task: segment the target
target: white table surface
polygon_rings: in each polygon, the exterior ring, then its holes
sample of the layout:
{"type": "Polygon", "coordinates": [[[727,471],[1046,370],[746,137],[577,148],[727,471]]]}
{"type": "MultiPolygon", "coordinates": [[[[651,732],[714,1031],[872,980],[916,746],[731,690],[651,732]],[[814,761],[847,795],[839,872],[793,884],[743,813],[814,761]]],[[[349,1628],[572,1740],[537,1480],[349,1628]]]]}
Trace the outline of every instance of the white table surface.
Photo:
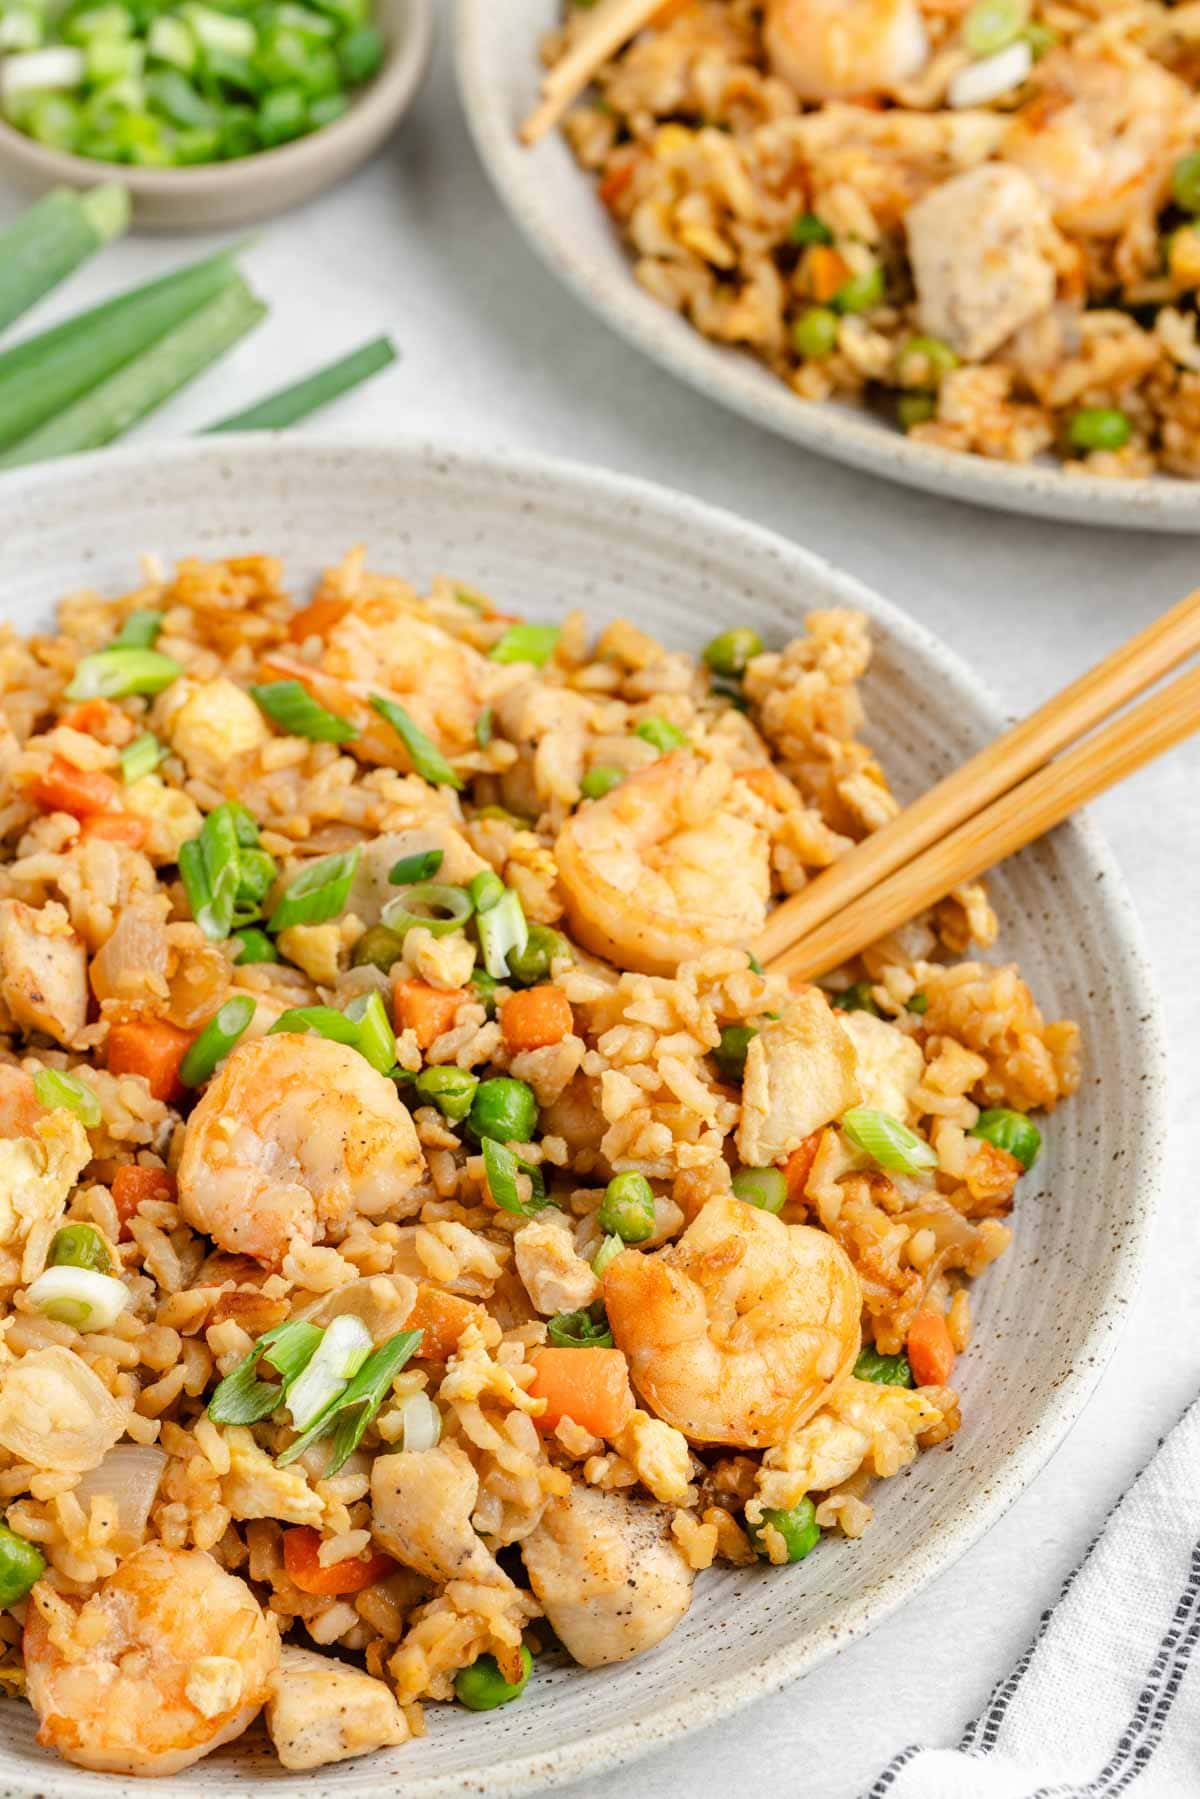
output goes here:
{"type": "MultiPolygon", "coordinates": [[[[231,358],[140,429],[143,438],[183,434],[385,329],[395,334],[404,362],[315,425],[326,436],[395,432],[562,455],[636,473],[736,511],[822,553],[907,608],[981,669],[1012,711],[1025,711],[1200,580],[1200,548],[1192,539],[1038,524],[926,497],[821,461],[726,414],[662,373],[581,310],[528,251],[492,195],[461,122],[445,41],[425,91],[392,147],[343,188],[266,226],[244,261],[273,315],[231,358]]],[[[896,1749],[909,1741],[951,1742],[1016,1657],[1113,1502],[1199,1387],[1196,1119],[1200,1111],[1199,746],[1193,744],[1135,778],[1094,808],[1123,865],[1157,969],[1174,1063],[1170,1180],[1146,1279],[1113,1362],[1088,1410],[1049,1467],[983,1542],[873,1634],[789,1689],[637,1766],[572,1788],[573,1799],[686,1799],[719,1793],[726,1799],[852,1799],[896,1749]]],[[[112,248],[39,312],[40,324],[201,252],[207,240],[134,238],[112,248]]],[[[0,184],[0,224],[17,212],[19,198],[0,184]]]]}

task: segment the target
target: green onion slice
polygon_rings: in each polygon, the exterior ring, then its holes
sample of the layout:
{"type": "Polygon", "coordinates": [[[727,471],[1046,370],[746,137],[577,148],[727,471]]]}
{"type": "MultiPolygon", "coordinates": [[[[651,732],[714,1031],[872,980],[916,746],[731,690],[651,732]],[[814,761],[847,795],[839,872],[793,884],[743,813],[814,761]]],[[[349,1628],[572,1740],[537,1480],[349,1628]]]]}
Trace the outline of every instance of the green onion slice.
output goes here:
{"type": "Polygon", "coordinates": [[[395,885],[409,885],[428,880],[438,873],[444,858],[444,851],[440,849],[430,849],[401,858],[392,867],[388,876],[389,883],[395,885]]]}
{"type": "Polygon", "coordinates": [[[114,698],[137,694],[150,695],[159,693],[175,681],[184,671],[179,663],[153,649],[121,646],[107,649],[81,659],[65,696],[71,701],[84,701],[96,698],[114,698]]]}
{"type": "Polygon", "coordinates": [[[853,1370],[854,1378],[872,1383],[908,1388],[914,1387],[915,1383],[907,1357],[903,1353],[886,1356],[869,1344],[862,1349],[853,1370]]]}
{"type": "Polygon", "coordinates": [[[984,1111],[968,1135],[985,1140],[1012,1155],[1026,1171],[1032,1166],[1040,1151],[1042,1139],[1039,1128],[1024,1114],[1007,1108],[996,1108],[984,1111]]]}
{"type": "Polygon", "coordinates": [[[487,748],[492,741],[494,720],[494,713],[492,707],[486,707],[478,714],[475,725],[474,732],[476,743],[481,748],[487,748]]]}
{"type": "Polygon", "coordinates": [[[257,838],[257,828],[244,808],[222,803],[208,815],[197,837],[182,845],[179,852],[179,868],[193,917],[204,933],[212,942],[228,938],[234,920],[241,878],[239,830],[244,832],[247,819],[257,838]]]}
{"type": "Polygon", "coordinates": [[[532,1217],[547,1204],[541,1170],[522,1161],[505,1145],[486,1137],[480,1141],[489,1193],[498,1207],[517,1216],[532,1217]],[[524,1173],[531,1179],[532,1191],[529,1203],[522,1201],[517,1182],[517,1173],[524,1173]]]}
{"type": "Polygon", "coordinates": [[[379,1410],[391,1389],[393,1379],[419,1346],[423,1335],[421,1329],[399,1333],[386,1341],[369,1356],[341,1394],[327,1408],[277,1459],[278,1466],[286,1466],[298,1459],[314,1442],[332,1437],[330,1458],[321,1478],[328,1479],[338,1471],[357,1447],[369,1424],[379,1410]]]}
{"type": "Polygon", "coordinates": [[[433,742],[411,717],[404,707],[382,695],[375,694],[370,697],[371,708],[392,727],[403,743],[416,773],[432,784],[445,785],[460,791],[464,782],[433,742]]]}
{"type": "Polygon", "coordinates": [[[231,940],[235,949],[234,962],[236,966],[250,965],[257,963],[279,963],[280,957],[277,948],[267,933],[257,927],[247,926],[238,930],[231,940]]]}
{"type": "Polygon", "coordinates": [[[385,904],[381,913],[382,922],[391,930],[402,936],[416,926],[424,926],[435,937],[446,936],[462,928],[473,913],[474,907],[471,898],[463,888],[435,882],[420,882],[409,887],[385,904]]]}
{"type": "Polygon", "coordinates": [[[497,980],[504,980],[509,974],[508,958],[511,952],[523,953],[528,941],[528,928],[519,897],[513,889],[505,889],[503,896],[477,917],[477,930],[487,973],[497,980]]]}
{"type": "Polygon", "coordinates": [[[312,1032],[327,1039],[357,1048],[359,1043],[359,1027],[347,1014],[324,1004],[288,1009],[271,1025],[267,1034],[295,1033],[300,1034],[312,1032]]]}
{"type": "Polygon", "coordinates": [[[109,648],[136,648],[153,649],[163,626],[164,616],[160,611],[146,608],[137,608],[129,613],[109,648]]]}
{"type": "Polygon", "coordinates": [[[592,1269],[597,1278],[602,1278],[608,1267],[627,1247],[622,1238],[614,1234],[605,1237],[592,1259],[592,1269]]]}
{"type": "Polygon", "coordinates": [[[355,1046],[368,1062],[380,1073],[387,1075],[395,1063],[396,1057],[395,1035],[382,995],[378,991],[352,999],[346,1008],[346,1017],[354,1023],[357,1032],[355,1046]]]}
{"type": "Polygon", "coordinates": [[[153,733],[145,731],[119,752],[124,783],[130,784],[153,772],[166,754],[165,750],[153,733]]]}
{"type": "Polygon", "coordinates": [[[343,911],[361,859],[361,846],[355,846],[352,850],[329,855],[311,863],[288,885],[269,920],[268,928],[275,934],[293,925],[320,923],[335,917],[343,911]]]}
{"type": "Polygon", "coordinates": [[[324,1334],[320,1328],[306,1321],[290,1320],[274,1327],[258,1339],[246,1357],[218,1384],[209,1403],[208,1415],[214,1423],[249,1425],[269,1417],[283,1401],[286,1386],[300,1375],[315,1352],[324,1334]],[[281,1383],[263,1381],[258,1376],[258,1364],[264,1360],[284,1377],[281,1383]]]}
{"type": "Polygon", "coordinates": [[[324,1332],[320,1343],[302,1371],[287,1387],[286,1402],[295,1428],[304,1430],[314,1423],[343,1392],[366,1360],[372,1349],[371,1335],[360,1319],[348,1311],[334,1317],[324,1332]]]}
{"type": "Polygon", "coordinates": [[[558,1347],[613,1347],[614,1340],[602,1302],[597,1301],[589,1308],[554,1315],[547,1322],[547,1333],[550,1343],[558,1347]]]}
{"type": "Polygon", "coordinates": [[[211,1076],[219,1062],[234,1048],[254,1017],[257,1002],[248,995],[237,995],[224,1003],[207,1023],[190,1046],[181,1063],[179,1073],[182,1084],[187,1087],[200,1086],[211,1076]]]}
{"type": "Polygon", "coordinates": [[[544,665],[555,652],[561,633],[558,627],[534,624],[516,624],[507,629],[489,652],[490,659],[503,664],[527,662],[539,667],[544,665]]]}
{"type": "Polygon", "coordinates": [[[858,1107],[845,1112],[840,1122],[843,1132],[855,1146],[865,1152],[882,1168],[890,1172],[913,1176],[932,1171],[937,1165],[937,1157],[932,1147],[892,1115],[872,1108],[858,1107]]]}
{"type": "Polygon", "coordinates": [[[286,679],[250,687],[251,696],[268,718],[287,734],[315,741],[340,743],[351,741],[359,735],[358,727],[348,720],[330,711],[318,702],[298,680],[286,679]]]}
{"type": "Polygon", "coordinates": [[[46,1069],[37,1071],[34,1077],[34,1090],[39,1103],[48,1109],[65,1108],[75,1113],[87,1129],[97,1128],[102,1122],[101,1106],[93,1090],[75,1075],[64,1071],[46,1069]]]}

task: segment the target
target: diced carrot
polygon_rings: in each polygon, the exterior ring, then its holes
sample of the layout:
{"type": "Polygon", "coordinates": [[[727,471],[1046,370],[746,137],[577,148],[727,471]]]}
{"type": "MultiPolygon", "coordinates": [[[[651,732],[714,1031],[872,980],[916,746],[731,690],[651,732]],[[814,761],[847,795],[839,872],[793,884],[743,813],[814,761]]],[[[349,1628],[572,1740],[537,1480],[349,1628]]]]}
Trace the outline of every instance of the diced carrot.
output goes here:
{"type": "Polygon", "coordinates": [[[789,1203],[803,1202],[805,1188],[814,1163],[823,1133],[818,1129],[805,1138],[788,1157],[784,1169],[789,1203]]]}
{"type": "Polygon", "coordinates": [[[148,821],[131,813],[117,812],[90,815],[83,823],[82,836],[125,844],[134,849],[142,849],[149,831],[148,821]]]}
{"type": "Polygon", "coordinates": [[[556,1044],[572,1031],[574,1022],[571,1005],[562,991],[551,985],[541,985],[513,993],[503,1004],[500,1014],[501,1031],[506,1045],[512,1051],[531,1050],[556,1044]]]}
{"type": "Polygon", "coordinates": [[[111,1027],[106,1046],[106,1063],[111,1073],[143,1075],[154,1097],[167,1103],[181,1097],[183,1090],[179,1077],[179,1067],[195,1035],[158,1018],[142,1018],[111,1027]]]}
{"type": "Polygon", "coordinates": [[[81,733],[88,734],[97,734],[104,726],[108,717],[109,703],[100,697],[80,703],[61,719],[62,724],[81,733]]]}
{"type": "Polygon", "coordinates": [[[310,636],[325,637],[350,610],[351,604],[350,600],[319,596],[295,614],[288,625],[289,635],[294,642],[300,643],[310,636]]]}
{"type": "Polygon", "coordinates": [[[418,1286],[417,1298],[404,1329],[422,1329],[422,1341],[415,1353],[417,1360],[445,1362],[456,1352],[462,1333],[473,1323],[482,1322],[486,1315],[483,1308],[461,1297],[423,1283],[418,1286]]]}
{"type": "Polygon", "coordinates": [[[612,165],[598,184],[598,195],[604,205],[611,210],[629,187],[634,177],[635,162],[633,157],[629,157],[612,165]]]}
{"type": "Polygon", "coordinates": [[[67,812],[81,819],[99,813],[116,811],[119,807],[120,790],[116,781],[102,770],[81,770],[61,757],[54,757],[48,771],[33,782],[31,790],[33,801],[42,810],[67,812]]]}
{"type": "Polygon", "coordinates": [[[143,1203],[153,1200],[173,1201],[176,1194],[176,1183],[174,1175],[166,1169],[145,1167],[137,1164],[125,1164],[117,1169],[111,1183],[112,1199],[125,1235],[125,1228],[143,1203]]]}
{"type": "Polygon", "coordinates": [[[536,1375],[529,1389],[531,1396],[547,1400],[546,1411],[534,1421],[542,1431],[551,1433],[563,1418],[568,1418],[595,1436],[610,1438],[624,1426],[635,1407],[624,1352],[615,1348],[590,1346],[575,1348],[543,1347],[532,1352],[531,1359],[536,1375]]]}
{"type": "Polygon", "coordinates": [[[407,978],[396,978],[393,988],[394,1021],[398,1033],[410,1028],[415,1032],[419,1046],[425,1050],[444,1032],[451,1028],[463,997],[463,990],[443,991],[423,982],[407,978]]]}
{"type": "Polygon", "coordinates": [[[357,1555],[326,1565],[320,1564],[319,1555],[322,1539],[318,1531],[308,1526],[296,1526],[284,1530],[282,1537],[285,1567],[289,1577],[300,1590],[311,1595],[332,1596],[356,1593],[388,1576],[396,1567],[394,1559],[380,1552],[369,1549],[357,1555]]]}
{"type": "Polygon", "coordinates": [[[915,1379],[920,1386],[945,1386],[953,1373],[955,1353],[945,1316],[931,1308],[923,1308],[914,1317],[907,1336],[908,1359],[915,1379]]]}
{"type": "Polygon", "coordinates": [[[806,266],[812,297],[821,304],[833,298],[849,277],[850,271],[849,266],[836,250],[826,245],[813,245],[807,252],[806,266]]]}

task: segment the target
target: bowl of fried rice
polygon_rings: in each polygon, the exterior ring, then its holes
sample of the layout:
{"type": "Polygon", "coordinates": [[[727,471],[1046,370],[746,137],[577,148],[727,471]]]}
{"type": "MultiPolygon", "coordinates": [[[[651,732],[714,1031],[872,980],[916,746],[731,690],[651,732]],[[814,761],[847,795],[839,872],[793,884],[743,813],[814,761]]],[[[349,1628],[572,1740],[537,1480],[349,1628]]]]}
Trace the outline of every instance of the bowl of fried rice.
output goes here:
{"type": "Polygon", "coordinates": [[[581,0],[522,0],[500,11],[481,0],[462,0],[456,23],[460,94],[483,163],[512,217],[553,271],[623,336],[710,397],[808,448],[895,480],[998,508],[1097,524],[1194,531],[1200,521],[1200,353],[1196,346],[1196,294],[1200,284],[1200,130],[1195,25],[1184,8],[1048,4],[1035,0],[686,0],[658,9],[545,139],[526,149],[517,137],[545,74],[596,16],[581,0]]]}
{"type": "Polygon", "coordinates": [[[972,674],[897,609],[801,549],[693,501],[598,471],[425,448],[245,440],[89,457],[16,475],[0,497],[3,800],[0,812],[0,1592],[1,1776],[11,1793],[128,1791],[145,1775],[191,1796],[263,1779],[276,1791],[376,1794],[522,1793],[615,1765],[788,1681],[870,1627],[982,1534],[1051,1454],[1096,1385],[1134,1288],[1157,1189],[1163,1132],[1162,1050],[1152,985],[1118,874],[1086,821],[1065,828],[809,986],[763,971],[751,948],[768,912],[991,734],[999,718],[972,674]]]}

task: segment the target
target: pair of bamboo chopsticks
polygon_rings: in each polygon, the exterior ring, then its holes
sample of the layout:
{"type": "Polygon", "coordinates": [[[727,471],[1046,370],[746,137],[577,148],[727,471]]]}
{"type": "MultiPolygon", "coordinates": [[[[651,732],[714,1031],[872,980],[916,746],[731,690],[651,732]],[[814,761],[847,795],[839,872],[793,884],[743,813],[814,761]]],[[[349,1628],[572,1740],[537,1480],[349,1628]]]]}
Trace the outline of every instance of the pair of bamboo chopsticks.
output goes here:
{"type": "Polygon", "coordinates": [[[826,973],[1062,822],[1073,811],[1200,728],[1200,665],[1125,712],[1118,710],[1200,649],[1200,593],[1199,589],[937,785],[773,912],[754,949],[765,966],[809,980],[826,973]]]}
{"type": "Polygon", "coordinates": [[[662,0],[601,0],[571,48],[546,74],[540,86],[541,102],[521,125],[520,135],[525,144],[532,145],[552,129],[577,97],[589,84],[597,69],[645,25],[662,4],[662,0]]]}

